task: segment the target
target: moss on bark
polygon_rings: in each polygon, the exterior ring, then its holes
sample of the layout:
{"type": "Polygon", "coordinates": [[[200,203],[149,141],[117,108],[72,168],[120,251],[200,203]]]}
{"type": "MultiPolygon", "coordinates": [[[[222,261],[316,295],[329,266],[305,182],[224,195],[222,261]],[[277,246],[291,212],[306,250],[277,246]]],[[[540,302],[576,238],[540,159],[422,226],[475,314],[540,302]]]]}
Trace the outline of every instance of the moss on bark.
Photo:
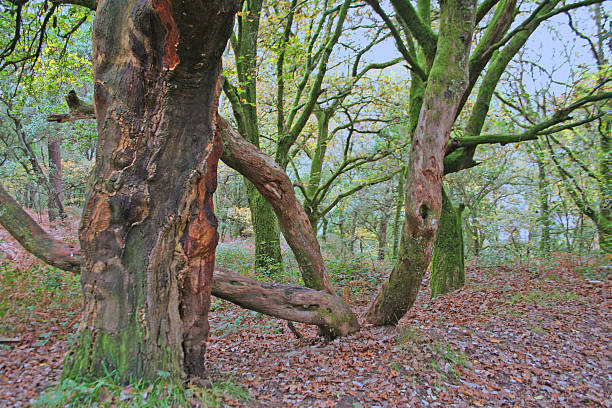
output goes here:
{"type": "Polygon", "coordinates": [[[274,275],[282,273],[283,269],[283,262],[280,244],[280,232],[276,216],[272,207],[262,195],[257,190],[253,184],[246,180],[247,191],[252,223],[255,237],[255,269],[270,275],[274,275]]]}
{"type": "Polygon", "coordinates": [[[430,281],[430,290],[432,298],[454,291],[462,287],[465,283],[464,256],[461,216],[461,211],[454,207],[451,201],[443,188],[442,195],[442,209],[441,216],[433,252],[430,281]]]}

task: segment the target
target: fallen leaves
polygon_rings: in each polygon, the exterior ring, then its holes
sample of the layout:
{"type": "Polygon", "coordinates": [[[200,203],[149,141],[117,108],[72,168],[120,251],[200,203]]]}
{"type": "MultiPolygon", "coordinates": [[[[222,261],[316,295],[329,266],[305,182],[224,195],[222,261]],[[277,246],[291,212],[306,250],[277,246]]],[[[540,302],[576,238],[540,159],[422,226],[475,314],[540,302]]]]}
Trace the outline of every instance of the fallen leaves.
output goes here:
{"type": "MultiPolygon", "coordinates": [[[[569,261],[549,271],[539,271],[537,279],[530,270],[516,265],[492,269],[471,265],[467,271],[469,285],[461,290],[432,300],[425,281],[417,302],[396,328],[364,326],[359,333],[327,343],[317,338],[315,328],[295,324],[304,337],[297,339],[283,322],[217,300],[210,315],[211,335],[207,349],[207,365],[212,376],[230,376],[236,384],[248,389],[257,406],[335,407],[458,406],[547,406],[612,406],[610,386],[612,329],[612,286],[609,280],[589,280],[582,278],[569,261]]],[[[26,406],[43,390],[59,379],[62,363],[77,321],[77,303],[73,302],[70,309],[37,309],[32,310],[26,323],[3,335],[9,339],[18,337],[18,342],[0,342],[0,400],[9,406],[26,406]]],[[[366,309],[368,297],[353,299],[352,307],[360,313],[366,309]]],[[[225,399],[226,406],[244,406],[244,402],[225,399]]],[[[6,329],[15,317],[4,316],[1,323],[6,329]]],[[[15,294],[14,299],[27,297],[26,291],[15,294]]],[[[22,260],[20,253],[13,249],[11,255],[22,260]]]]}

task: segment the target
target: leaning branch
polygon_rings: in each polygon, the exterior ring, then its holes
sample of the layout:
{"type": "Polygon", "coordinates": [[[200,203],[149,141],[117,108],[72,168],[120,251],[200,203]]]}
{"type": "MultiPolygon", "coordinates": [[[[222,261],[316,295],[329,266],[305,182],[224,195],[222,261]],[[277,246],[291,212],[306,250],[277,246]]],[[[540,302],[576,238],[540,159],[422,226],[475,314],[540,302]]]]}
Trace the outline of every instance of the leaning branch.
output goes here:
{"type": "Polygon", "coordinates": [[[53,237],[39,226],[8,193],[0,182],[0,224],[28,251],[43,261],[51,265],[67,271],[76,272],[80,272],[80,260],[79,249],[53,237]]]}
{"type": "Polygon", "coordinates": [[[270,157],[266,155],[239,135],[237,131],[224,119],[218,115],[218,120],[225,148],[221,159],[226,164],[240,173],[253,183],[261,194],[272,206],[277,216],[281,230],[293,252],[301,270],[304,281],[309,288],[324,289],[333,294],[334,290],[329,280],[318,242],[305,211],[296,199],[292,183],[282,168],[270,157]]]}

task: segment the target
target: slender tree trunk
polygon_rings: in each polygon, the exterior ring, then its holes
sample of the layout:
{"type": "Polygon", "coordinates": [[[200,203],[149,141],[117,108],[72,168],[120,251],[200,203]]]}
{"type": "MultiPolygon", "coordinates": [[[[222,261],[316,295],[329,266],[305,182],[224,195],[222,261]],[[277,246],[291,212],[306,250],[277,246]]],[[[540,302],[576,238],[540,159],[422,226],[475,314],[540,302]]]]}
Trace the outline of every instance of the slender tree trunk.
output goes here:
{"type": "Polygon", "coordinates": [[[431,261],[432,251],[441,211],[442,193],[443,163],[446,146],[460,100],[467,87],[468,74],[467,65],[474,23],[475,4],[474,0],[448,0],[441,3],[440,30],[436,56],[429,76],[418,123],[413,138],[408,162],[405,218],[397,263],[366,314],[368,321],[376,325],[396,324],[415,301],[425,271],[431,261]]]}
{"type": "MultiPolygon", "coordinates": [[[[605,254],[612,254],[612,123],[608,120],[599,122],[600,146],[601,150],[600,167],[600,173],[603,177],[600,187],[601,202],[600,202],[598,230],[600,250],[605,254]]],[[[601,10],[598,4],[596,9],[600,14],[601,10]]]]}
{"type": "Polygon", "coordinates": [[[252,183],[245,179],[245,183],[255,240],[255,268],[269,275],[277,275],[283,272],[283,263],[280,242],[280,233],[277,218],[272,207],[252,183]]]}
{"type": "Polygon", "coordinates": [[[322,220],[322,233],[321,238],[325,244],[326,240],[327,242],[328,221],[326,217],[325,216],[322,220]]]}
{"type": "Polygon", "coordinates": [[[62,191],[62,177],[61,154],[61,138],[58,134],[56,125],[54,126],[53,133],[49,135],[47,143],[49,162],[49,175],[48,210],[49,221],[53,221],[58,216],[62,219],[66,218],[66,214],[62,204],[63,200],[62,191]],[[57,203],[60,203],[59,207],[57,203]]]}
{"type": "Polygon", "coordinates": [[[387,239],[387,234],[388,220],[387,215],[383,214],[380,219],[379,226],[377,233],[378,247],[378,260],[385,260],[385,250],[387,239]]]}
{"type": "Polygon", "coordinates": [[[431,267],[430,290],[432,298],[454,291],[462,287],[465,282],[463,238],[462,227],[461,212],[463,208],[459,209],[455,208],[443,188],[442,193],[442,209],[440,222],[433,250],[433,258],[431,267]]]}
{"type": "MultiPolygon", "coordinates": [[[[49,208],[57,208],[59,214],[65,214],[62,202],[59,195],[55,194],[55,189],[50,181],[51,174],[47,178],[37,158],[35,153],[24,132],[18,119],[13,119],[16,128],[17,134],[22,143],[26,155],[32,167],[32,171],[36,179],[39,186],[45,188],[48,194],[48,200],[54,200],[54,205],[49,208]]],[[[53,148],[59,152],[60,147],[56,144],[53,148]]],[[[35,206],[36,204],[35,200],[33,200],[31,208],[35,206]]],[[[61,161],[61,157],[56,157],[53,159],[61,161]]],[[[60,183],[60,192],[61,190],[61,181],[60,183]]],[[[60,164],[60,170],[61,168],[61,162],[60,164]]],[[[52,160],[50,156],[50,161],[52,160]]]]}
{"type": "Polygon", "coordinates": [[[549,204],[549,186],[546,177],[546,170],[543,158],[544,151],[540,146],[538,141],[536,141],[536,159],[538,167],[538,189],[540,205],[540,215],[539,220],[541,225],[540,244],[540,251],[543,253],[549,253],[551,250],[550,242],[551,243],[550,231],[551,223],[551,212],[549,204]]]}
{"type": "MultiPolygon", "coordinates": [[[[235,33],[232,42],[232,46],[236,60],[236,66],[239,85],[242,95],[232,95],[234,91],[230,91],[232,106],[240,134],[248,141],[258,148],[260,147],[260,133],[257,109],[258,104],[257,99],[257,46],[261,12],[263,0],[249,0],[244,2],[241,15],[237,19],[239,28],[235,33]]],[[[280,244],[280,229],[273,209],[254,185],[244,179],[255,240],[255,267],[260,270],[275,274],[283,271],[283,262],[280,244]]]]}
{"type": "Polygon", "coordinates": [[[216,129],[215,113],[217,108],[221,55],[231,31],[239,2],[232,0],[212,0],[205,3],[162,0],[102,0],[98,4],[94,25],[94,75],[96,116],[98,120],[99,147],[92,176],[93,188],[86,202],[80,233],[83,262],[81,279],[84,299],[83,314],[77,343],[66,358],[63,377],[103,376],[113,371],[122,382],[156,378],[160,370],[168,372],[175,377],[204,375],[204,353],[209,328],[207,318],[210,301],[215,252],[218,236],[211,198],[216,188],[216,170],[222,147],[220,134],[216,129]]]}
{"type": "Polygon", "coordinates": [[[395,215],[393,229],[393,250],[392,255],[394,260],[397,259],[397,254],[398,250],[400,233],[401,217],[402,210],[404,203],[404,197],[405,171],[401,171],[398,182],[398,192],[395,211],[395,215]]]}

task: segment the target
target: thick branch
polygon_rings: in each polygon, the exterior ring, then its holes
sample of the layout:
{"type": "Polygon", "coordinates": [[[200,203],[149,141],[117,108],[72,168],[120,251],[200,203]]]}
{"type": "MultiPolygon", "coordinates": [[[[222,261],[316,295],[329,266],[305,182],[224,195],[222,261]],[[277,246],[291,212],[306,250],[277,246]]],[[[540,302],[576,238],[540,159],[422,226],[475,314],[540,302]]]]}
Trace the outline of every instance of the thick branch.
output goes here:
{"type": "Polygon", "coordinates": [[[80,272],[80,262],[79,249],[53,237],[41,228],[22,208],[8,193],[0,182],[0,223],[26,250],[50,265],[66,270],[74,272],[80,272]]]}
{"type": "Polygon", "coordinates": [[[284,171],[277,163],[239,135],[226,120],[218,116],[218,122],[220,127],[225,148],[222,157],[223,162],[239,172],[255,185],[264,198],[272,205],[279,221],[279,225],[299,264],[305,284],[309,287],[316,289],[324,289],[334,294],[320,251],[320,247],[304,210],[296,199],[292,184],[284,171]]]}
{"type": "Polygon", "coordinates": [[[324,291],[319,291],[295,285],[261,283],[252,278],[235,273],[225,268],[217,266],[215,270],[212,294],[248,309],[286,320],[316,325],[324,329],[330,337],[344,336],[359,330],[359,325],[354,314],[346,304],[339,298],[324,291]]]}

